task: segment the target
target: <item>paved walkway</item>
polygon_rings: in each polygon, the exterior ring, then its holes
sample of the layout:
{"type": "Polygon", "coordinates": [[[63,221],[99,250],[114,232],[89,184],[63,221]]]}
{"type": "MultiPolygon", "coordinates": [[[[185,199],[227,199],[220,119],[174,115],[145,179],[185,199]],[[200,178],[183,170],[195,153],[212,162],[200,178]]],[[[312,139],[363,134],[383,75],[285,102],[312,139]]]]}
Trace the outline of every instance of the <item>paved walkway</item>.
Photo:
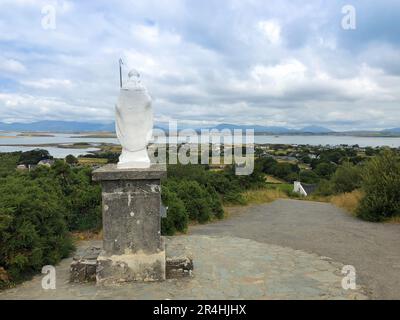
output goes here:
{"type": "MultiPolygon", "coordinates": [[[[342,264],[302,251],[231,236],[216,236],[193,235],[167,238],[167,251],[169,255],[191,254],[194,259],[194,277],[189,279],[174,280],[158,283],[132,283],[111,287],[103,287],[92,284],[72,284],[68,282],[70,258],[63,260],[57,268],[57,277],[56,290],[42,290],[41,285],[41,275],[37,276],[32,280],[14,288],[0,293],[0,299],[363,299],[367,298],[361,289],[354,291],[350,290],[346,291],[341,288],[341,274],[342,264]]],[[[101,245],[97,242],[87,242],[81,244],[80,251],[89,245],[101,245]]]]}
{"type": "Polygon", "coordinates": [[[357,276],[357,282],[365,286],[369,289],[371,297],[377,299],[400,299],[400,224],[368,223],[352,217],[341,210],[330,204],[297,200],[282,200],[268,204],[232,209],[232,216],[228,219],[212,224],[195,226],[191,230],[191,234],[201,235],[228,236],[254,240],[260,243],[274,244],[301,250],[323,256],[327,256],[342,263],[352,265],[356,268],[357,276]]]}

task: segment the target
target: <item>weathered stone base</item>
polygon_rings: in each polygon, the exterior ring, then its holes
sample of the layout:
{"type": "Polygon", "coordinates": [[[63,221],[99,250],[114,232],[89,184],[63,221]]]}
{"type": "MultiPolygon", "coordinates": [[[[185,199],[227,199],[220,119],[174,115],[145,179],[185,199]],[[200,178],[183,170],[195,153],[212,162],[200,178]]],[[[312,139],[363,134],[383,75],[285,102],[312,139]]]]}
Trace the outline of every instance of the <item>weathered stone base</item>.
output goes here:
{"type": "Polygon", "coordinates": [[[161,251],[153,254],[137,253],[133,254],[111,255],[106,255],[104,251],[97,258],[96,278],[97,284],[114,284],[126,282],[137,281],[147,282],[154,281],[162,281],[166,279],[165,255],[165,251],[161,251]]]}
{"type": "Polygon", "coordinates": [[[167,279],[173,279],[186,277],[190,277],[192,276],[193,266],[193,261],[191,257],[181,256],[183,257],[177,257],[167,258],[166,263],[166,275],[167,279]]]}
{"type": "MultiPolygon", "coordinates": [[[[136,272],[129,268],[128,262],[136,259],[136,266],[140,265],[137,255],[130,255],[116,256],[109,257],[105,256],[101,249],[97,247],[92,247],[85,250],[82,254],[75,256],[73,261],[70,266],[70,282],[77,283],[93,282],[97,281],[103,284],[109,284],[133,281],[160,281],[156,279],[175,279],[193,276],[193,261],[192,257],[183,255],[166,257],[162,258],[163,252],[158,256],[163,260],[158,261],[160,266],[164,260],[165,264],[160,273],[156,266],[145,272],[150,263],[143,264],[143,258],[141,272],[136,272]]],[[[149,262],[149,258],[145,260],[149,262]]]]}
{"type": "Polygon", "coordinates": [[[83,252],[83,254],[75,256],[70,266],[70,282],[80,283],[87,282],[92,282],[96,281],[96,277],[97,259],[101,251],[101,249],[97,247],[90,247],[83,252]]]}

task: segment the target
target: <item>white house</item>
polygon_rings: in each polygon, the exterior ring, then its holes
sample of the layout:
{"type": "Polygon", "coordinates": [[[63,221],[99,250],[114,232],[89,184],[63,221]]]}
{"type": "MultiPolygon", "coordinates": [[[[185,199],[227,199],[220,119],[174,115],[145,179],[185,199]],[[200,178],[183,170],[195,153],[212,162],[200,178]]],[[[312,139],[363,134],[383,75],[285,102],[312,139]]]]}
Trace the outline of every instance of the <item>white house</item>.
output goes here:
{"type": "Polygon", "coordinates": [[[301,182],[297,181],[294,181],[294,187],[293,192],[299,193],[299,194],[303,196],[307,196],[314,192],[317,186],[318,185],[312,184],[305,184],[301,182]]]}
{"type": "Polygon", "coordinates": [[[50,159],[43,159],[45,160],[40,160],[37,165],[41,165],[45,166],[50,167],[54,164],[54,160],[50,159]]]}
{"type": "Polygon", "coordinates": [[[26,165],[24,164],[21,164],[17,165],[16,169],[19,170],[27,170],[28,169],[26,165]]]}

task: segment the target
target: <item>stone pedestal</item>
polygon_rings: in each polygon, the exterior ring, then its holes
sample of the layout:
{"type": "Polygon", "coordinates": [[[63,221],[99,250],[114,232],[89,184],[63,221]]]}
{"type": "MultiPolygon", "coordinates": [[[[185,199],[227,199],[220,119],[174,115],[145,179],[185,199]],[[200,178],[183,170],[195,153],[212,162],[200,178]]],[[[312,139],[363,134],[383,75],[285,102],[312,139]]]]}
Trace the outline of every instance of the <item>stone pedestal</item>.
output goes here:
{"type": "Polygon", "coordinates": [[[137,169],[118,169],[116,165],[107,165],[93,171],[93,180],[100,182],[102,187],[103,237],[103,249],[97,259],[96,279],[97,283],[114,283],[132,281],[158,281],[165,280],[166,272],[165,245],[161,234],[161,219],[160,215],[161,197],[160,179],[166,175],[165,166],[153,165],[149,168],[137,169]]]}

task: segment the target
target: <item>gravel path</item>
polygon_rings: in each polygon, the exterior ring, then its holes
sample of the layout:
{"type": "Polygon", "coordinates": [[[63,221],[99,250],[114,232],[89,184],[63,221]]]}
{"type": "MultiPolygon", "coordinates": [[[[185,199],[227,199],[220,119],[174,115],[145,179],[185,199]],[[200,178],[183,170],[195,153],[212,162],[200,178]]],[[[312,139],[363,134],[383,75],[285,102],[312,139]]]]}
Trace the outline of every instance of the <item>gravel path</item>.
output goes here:
{"type": "Polygon", "coordinates": [[[281,199],[269,204],[231,209],[231,217],[216,223],[191,227],[190,233],[198,235],[215,235],[236,237],[254,240],[258,242],[272,244],[296,249],[329,257],[344,264],[352,265],[356,268],[357,276],[357,283],[367,287],[373,299],[400,299],[400,225],[396,224],[368,223],[352,217],[341,210],[330,204],[297,200],[285,200],[281,199]]]}
{"type": "MultiPolygon", "coordinates": [[[[179,255],[183,253],[192,255],[194,259],[194,277],[185,279],[173,280],[157,283],[132,283],[109,287],[97,286],[93,284],[72,284],[68,282],[70,259],[64,259],[56,269],[57,280],[56,285],[56,290],[42,290],[41,285],[42,276],[38,275],[34,279],[12,289],[0,293],[0,299],[367,299],[361,287],[356,290],[343,290],[341,286],[342,276],[340,272],[343,265],[326,258],[322,258],[317,255],[275,245],[266,244],[243,238],[219,236],[181,236],[167,238],[167,254],[173,256],[179,255]]],[[[90,245],[99,245],[96,241],[80,245],[81,250],[90,245]]]]}

